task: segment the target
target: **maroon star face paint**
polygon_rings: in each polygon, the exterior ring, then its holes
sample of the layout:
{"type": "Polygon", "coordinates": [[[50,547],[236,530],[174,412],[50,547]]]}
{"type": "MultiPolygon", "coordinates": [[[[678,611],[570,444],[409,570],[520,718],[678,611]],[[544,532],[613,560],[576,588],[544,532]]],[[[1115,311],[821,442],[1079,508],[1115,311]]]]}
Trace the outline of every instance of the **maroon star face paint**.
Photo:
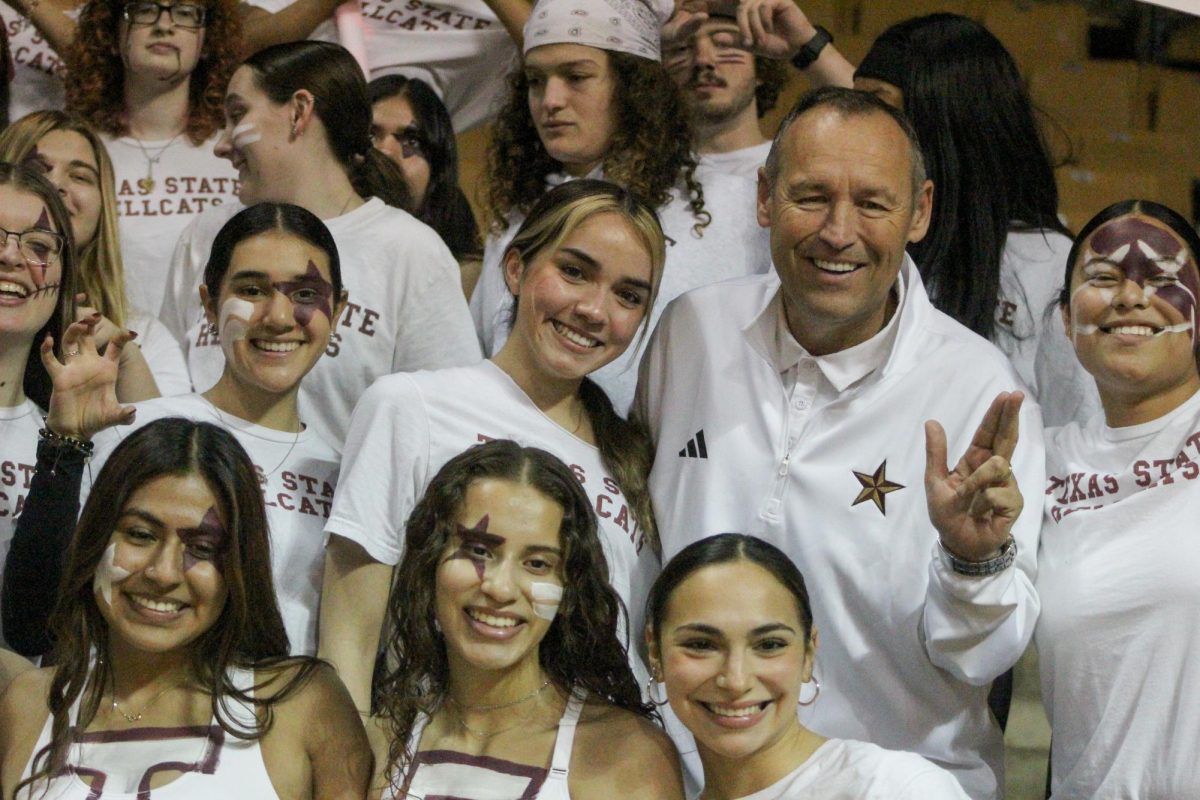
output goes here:
{"type": "Polygon", "coordinates": [[[468,528],[460,524],[456,524],[456,535],[460,541],[459,547],[448,556],[446,560],[463,559],[470,561],[475,568],[479,581],[483,580],[487,562],[481,551],[490,551],[502,545],[507,541],[505,537],[487,532],[489,516],[484,514],[473,527],[468,528]]]}
{"type": "Polygon", "coordinates": [[[273,282],[272,287],[289,298],[293,302],[295,320],[298,324],[305,327],[309,325],[314,312],[319,311],[332,323],[332,308],[333,286],[320,273],[313,261],[309,259],[306,274],[289,281],[273,282]]]}
{"type": "MultiPolygon", "coordinates": [[[[1196,264],[1180,241],[1172,233],[1140,216],[1125,216],[1103,225],[1094,233],[1084,256],[1084,267],[1098,261],[1114,264],[1122,270],[1124,277],[1140,286],[1147,304],[1156,296],[1181,314],[1194,345],[1196,341],[1197,299],[1200,295],[1200,278],[1196,264]]],[[[1184,331],[1183,326],[1171,326],[1172,331],[1184,331]]]]}
{"type": "MultiPolygon", "coordinates": [[[[28,267],[35,286],[39,290],[43,289],[46,285],[46,275],[48,259],[37,261],[26,256],[25,260],[28,267]]],[[[41,212],[33,228],[37,229],[54,232],[47,211],[43,205],[41,212]]]]}
{"type": "Polygon", "coordinates": [[[212,562],[218,571],[222,571],[221,559],[227,540],[227,536],[215,507],[210,507],[198,525],[191,528],[181,528],[176,532],[184,545],[183,568],[186,573],[201,562],[212,562]]]}

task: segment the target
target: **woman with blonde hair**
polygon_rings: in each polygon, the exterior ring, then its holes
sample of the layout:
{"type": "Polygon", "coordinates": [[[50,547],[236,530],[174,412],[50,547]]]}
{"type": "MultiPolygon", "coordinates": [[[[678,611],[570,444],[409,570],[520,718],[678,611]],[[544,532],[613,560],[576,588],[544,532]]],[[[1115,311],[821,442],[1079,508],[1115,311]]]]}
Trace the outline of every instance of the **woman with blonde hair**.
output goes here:
{"type": "MultiPolygon", "coordinates": [[[[25,164],[43,173],[60,192],[71,218],[77,251],[80,289],[86,298],[81,314],[99,311],[106,320],[96,333],[102,346],[117,329],[125,328],[139,334],[136,342],[151,371],[160,394],[169,395],[188,392],[191,386],[182,352],[172,334],[152,315],[156,309],[134,308],[127,299],[119,235],[113,167],[107,151],[97,132],[83,119],[60,111],[37,111],[18,120],[0,133],[0,160],[25,164]]],[[[132,392],[133,387],[119,385],[118,395],[125,403],[154,397],[132,392]]],[[[136,347],[123,350],[126,359],[135,355],[136,347]]]]}
{"type": "MultiPolygon", "coordinates": [[[[629,189],[655,207],[669,244],[660,295],[650,314],[649,331],[668,302],[691,288],[770,269],[767,235],[755,218],[755,183],[735,175],[705,175],[703,187],[695,175],[696,162],[691,150],[692,135],[683,98],[661,63],[659,30],[672,4],[663,0],[631,0],[615,10],[602,0],[541,0],[534,8],[525,29],[523,62],[511,76],[508,95],[496,121],[489,155],[487,197],[492,217],[481,274],[471,299],[472,313],[486,353],[498,353],[506,343],[509,296],[501,264],[510,242],[529,210],[551,186],[582,177],[603,178],[629,189]]],[[[627,412],[633,400],[641,342],[594,377],[622,414],[627,412]]]]}
{"type": "MultiPolygon", "coordinates": [[[[330,534],[322,599],[320,654],[335,663],[363,713],[370,708],[372,669],[393,568],[404,554],[404,526],[431,478],[446,461],[472,444],[505,437],[548,450],[571,465],[597,512],[611,584],[627,606],[658,570],[657,540],[646,482],[650,461],[649,439],[642,429],[617,415],[610,400],[589,376],[627,351],[643,335],[661,278],[666,244],[655,214],[645,202],[615,184],[583,178],[554,188],[535,205],[505,252],[504,270],[512,304],[511,333],[502,350],[489,360],[465,367],[381,377],[363,396],[351,421],[339,487],[326,530],[330,534]]],[[[643,669],[635,655],[631,657],[635,671],[643,669]]]]}

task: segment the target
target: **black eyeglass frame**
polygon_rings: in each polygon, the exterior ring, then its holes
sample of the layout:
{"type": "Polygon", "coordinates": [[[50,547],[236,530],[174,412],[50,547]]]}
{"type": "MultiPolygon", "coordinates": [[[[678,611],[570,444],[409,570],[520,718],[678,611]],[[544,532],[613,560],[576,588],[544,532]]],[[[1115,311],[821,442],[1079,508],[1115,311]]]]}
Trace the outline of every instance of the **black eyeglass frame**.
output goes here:
{"type": "Polygon", "coordinates": [[[124,5],[122,12],[123,18],[131,25],[153,26],[159,22],[164,10],[174,26],[187,30],[198,30],[204,28],[207,21],[207,7],[197,3],[163,3],[156,0],[138,0],[124,5]],[[198,13],[199,21],[194,25],[181,22],[175,16],[176,8],[188,8],[195,9],[198,13]],[[133,9],[139,8],[147,10],[151,7],[155,7],[156,12],[153,20],[146,19],[140,21],[136,19],[133,9]]]}

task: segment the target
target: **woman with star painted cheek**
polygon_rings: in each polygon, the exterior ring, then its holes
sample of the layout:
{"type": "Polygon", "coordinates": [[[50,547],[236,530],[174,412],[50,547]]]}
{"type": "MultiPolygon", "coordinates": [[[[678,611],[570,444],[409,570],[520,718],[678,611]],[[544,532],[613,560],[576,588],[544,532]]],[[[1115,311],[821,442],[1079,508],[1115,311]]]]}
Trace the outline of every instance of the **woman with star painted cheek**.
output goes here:
{"type": "Polygon", "coordinates": [[[327,349],[333,323],[345,302],[338,251],[326,227],[311,214],[295,206],[265,203],[242,211],[227,223],[215,241],[202,290],[206,310],[228,356],[221,379],[206,393],[173,396],[122,407],[113,394],[111,359],[98,354],[92,336],[75,325],[67,337],[81,353],[61,363],[48,354],[43,358],[55,381],[47,425],[56,433],[95,444],[89,471],[80,467],[53,469],[50,462],[42,464],[30,494],[14,542],[21,546],[5,583],[6,593],[20,603],[21,613],[4,621],[20,653],[38,655],[48,647],[46,620],[53,604],[57,559],[74,524],[80,495],[85,499],[92,488],[92,477],[123,437],[117,424],[143,425],[162,417],[177,416],[212,422],[230,431],[250,454],[260,473],[269,510],[280,604],[293,653],[310,655],[316,652],[317,619],[324,554],[322,527],[337,481],[340,460],[335,450],[302,422],[298,401],[299,384],[327,349]]]}
{"type": "Polygon", "coordinates": [[[1195,542],[1200,510],[1200,349],[1197,345],[1200,238],[1182,215],[1153,202],[1130,200],[1107,207],[1083,227],[1071,251],[1061,306],[1063,322],[1082,366],[1093,376],[1104,410],[1085,425],[1074,423],[1047,431],[1047,476],[1037,587],[1043,605],[1036,632],[1044,702],[1053,728],[1050,789],[1053,797],[1200,797],[1200,727],[1179,710],[1200,707],[1200,639],[1195,625],[1179,623],[1200,616],[1200,551],[1195,542]]]}
{"type": "Polygon", "coordinates": [[[38,111],[19,119],[0,133],[0,160],[24,164],[40,171],[59,189],[70,214],[78,255],[81,290],[79,319],[98,310],[103,316],[95,332],[102,346],[118,330],[125,328],[137,332],[136,347],[123,348],[117,395],[124,403],[191,391],[191,384],[179,344],[162,323],[144,309],[133,308],[127,296],[118,229],[117,190],[107,149],[94,129],[86,121],[61,111],[38,111]],[[146,380],[144,369],[148,368],[153,382],[146,380]],[[132,363],[144,359],[145,367],[132,363]]]}
{"type": "Polygon", "coordinates": [[[828,739],[803,727],[796,714],[797,705],[811,705],[819,701],[820,685],[814,674],[818,638],[803,577],[784,553],[760,538],[730,533],[703,539],[682,550],[668,563],[650,591],[645,634],[653,676],[649,693],[659,705],[667,703],[694,736],[704,769],[705,786],[700,800],[788,800],[817,797],[827,800],[964,800],[967,796],[952,775],[915,754],[892,751],[861,741],[828,739]]]}
{"type": "Polygon", "coordinates": [[[218,797],[250,800],[361,799],[368,787],[371,759],[366,737],[344,688],[330,669],[311,657],[289,657],[287,636],[273,588],[268,523],[255,466],[230,433],[208,423],[171,418],[145,425],[119,446],[98,476],[95,495],[86,505],[68,551],[54,630],[53,666],[19,674],[0,700],[0,778],[4,800],[116,796],[197,800],[218,797]]]}
{"type": "Polygon", "coordinates": [[[236,200],[236,173],[211,151],[222,124],[221,95],[236,65],[240,40],[234,0],[173,0],[160,4],[143,0],[86,4],[79,15],[77,33],[65,52],[67,109],[88,121],[101,135],[112,160],[117,188],[120,237],[128,298],[135,307],[156,315],[162,305],[170,259],[175,241],[190,221],[207,207],[236,200]]]}
{"type": "MultiPolygon", "coordinates": [[[[75,314],[74,294],[78,285],[69,215],[56,189],[37,172],[0,161],[0,233],[6,238],[0,245],[0,460],[26,477],[8,482],[0,496],[0,570],[7,560],[17,521],[24,508],[38,450],[42,416],[49,403],[51,380],[37,354],[46,343],[64,353],[63,336],[75,314]]],[[[8,609],[9,597],[0,598],[0,616],[20,616],[20,607],[8,609]]],[[[8,639],[0,634],[0,648],[8,639]]]]}
{"type": "MultiPolygon", "coordinates": [[[[590,375],[612,362],[646,334],[646,321],[662,274],[665,244],[655,213],[640,199],[612,183],[582,178],[554,188],[532,209],[504,257],[513,332],[497,356],[472,366],[394,375],[379,379],[361,398],[351,421],[341,481],[327,528],[330,533],[321,614],[321,655],[335,664],[363,713],[371,708],[373,662],[394,566],[405,553],[404,525],[437,470],[465,448],[487,438],[513,438],[542,448],[571,464],[597,511],[611,585],[628,606],[647,586],[659,567],[657,536],[646,484],[650,461],[649,440],[643,428],[620,417],[590,375]]],[[[642,668],[637,654],[629,653],[635,671],[642,668]]],[[[621,633],[641,628],[637,619],[621,633]]]]}
{"type": "Polygon", "coordinates": [[[389,603],[389,664],[396,665],[379,686],[380,727],[387,733],[377,752],[378,775],[375,797],[396,798],[445,796],[473,800],[502,796],[558,800],[620,797],[665,800],[683,797],[676,751],[652,721],[653,710],[643,703],[616,632],[621,602],[609,584],[603,550],[591,504],[572,469],[547,452],[499,439],[467,450],[448,461],[434,477],[407,523],[406,550],[389,603]]]}

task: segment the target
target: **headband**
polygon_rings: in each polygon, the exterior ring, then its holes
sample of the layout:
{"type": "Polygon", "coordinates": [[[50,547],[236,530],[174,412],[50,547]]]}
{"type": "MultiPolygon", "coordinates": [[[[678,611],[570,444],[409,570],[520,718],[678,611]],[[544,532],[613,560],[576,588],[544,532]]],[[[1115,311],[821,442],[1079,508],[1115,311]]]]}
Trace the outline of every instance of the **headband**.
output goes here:
{"type": "Polygon", "coordinates": [[[656,61],[661,61],[660,30],[673,11],[672,0],[538,0],[524,29],[524,53],[543,45],[562,43],[580,44],[610,51],[622,52],[656,61]]]}

